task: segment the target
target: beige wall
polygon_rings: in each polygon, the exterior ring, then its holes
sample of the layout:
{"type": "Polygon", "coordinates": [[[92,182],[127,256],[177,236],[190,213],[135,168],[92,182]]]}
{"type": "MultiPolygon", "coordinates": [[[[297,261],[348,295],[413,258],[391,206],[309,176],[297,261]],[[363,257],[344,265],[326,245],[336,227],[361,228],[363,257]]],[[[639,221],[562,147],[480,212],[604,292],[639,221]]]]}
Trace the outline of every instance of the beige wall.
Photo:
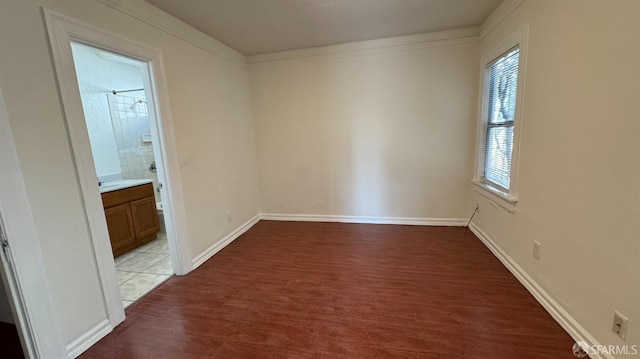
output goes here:
{"type": "Polygon", "coordinates": [[[618,310],[631,319],[626,344],[640,344],[640,289],[638,279],[640,272],[640,111],[640,1],[528,0],[481,42],[483,52],[487,51],[526,23],[530,24],[527,72],[524,90],[524,106],[516,213],[511,215],[476,193],[475,198],[481,206],[475,223],[581,325],[602,344],[623,344],[611,329],[614,310],[618,310]],[[534,239],[542,243],[542,259],[538,262],[531,256],[534,239]]]}
{"type": "Polygon", "coordinates": [[[302,58],[291,60],[284,56],[281,60],[252,64],[250,70],[251,94],[261,192],[261,209],[263,213],[381,217],[436,218],[463,218],[469,215],[470,181],[473,165],[473,147],[478,68],[478,44],[470,41],[436,41],[405,48],[373,48],[361,53],[362,43],[327,48],[327,52],[340,51],[328,57],[302,57],[306,53],[292,52],[302,58]]]}
{"type": "MultiPolygon", "coordinates": [[[[250,69],[228,58],[243,58],[229,50],[217,55],[95,1],[43,0],[4,0],[0,5],[0,80],[61,324],[67,344],[107,317],[99,281],[48,46],[40,5],[163,50],[190,238],[189,245],[193,258],[258,213],[256,162],[260,173],[261,211],[269,213],[347,215],[376,217],[465,218],[474,202],[481,204],[476,224],[601,343],[620,343],[610,329],[613,311],[618,309],[632,320],[627,343],[640,343],[639,263],[640,173],[640,103],[639,2],[630,0],[528,0],[479,43],[465,42],[400,48],[392,51],[367,51],[348,56],[255,64],[250,69]],[[526,23],[530,23],[530,45],[525,90],[518,201],[515,215],[505,212],[471,190],[477,105],[479,55],[526,23]],[[533,239],[543,243],[542,261],[535,261],[530,254],[533,239]],[[227,224],[226,211],[232,210],[232,221],[227,224]]],[[[168,19],[150,9],[143,13],[161,22],[168,19]]],[[[126,0],[122,3],[142,3],[138,0],[126,0]]]]}
{"type": "MultiPolygon", "coordinates": [[[[160,49],[163,53],[175,132],[182,184],[191,256],[196,256],[258,213],[256,175],[249,102],[248,73],[245,65],[227,59],[244,57],[227,49],[220,55],[205,50],[201,43],[196,46],[95,1],[31,0],[4,0],[0,6],[0,84],[5,96],[6,106],[23,172],[45,261],[65,340],[68,344],[107,317],[73,160],[47,40],[47,35],[40,6],[68,15],[79,20],[160,49]],[[227,223],[226,210],[232,210],[232,221],[227,223]]],[[[145,16],[155,17],[161,22],[167,19],[151,9],[143,12],[145,16]]],[[[145,4],[136,0],[122,3],[134,3],[145,4]]]]}

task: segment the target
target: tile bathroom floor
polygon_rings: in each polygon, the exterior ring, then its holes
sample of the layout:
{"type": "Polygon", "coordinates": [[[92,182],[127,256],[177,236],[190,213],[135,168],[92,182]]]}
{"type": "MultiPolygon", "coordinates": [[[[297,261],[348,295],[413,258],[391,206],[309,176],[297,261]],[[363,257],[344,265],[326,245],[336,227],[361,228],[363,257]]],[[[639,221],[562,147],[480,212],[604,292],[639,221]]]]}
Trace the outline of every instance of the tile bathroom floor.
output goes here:
{"type": "Polygon", "coordinates": [[[121,296],[124,308],[126,308],[172,276],[173,272],[172,266],[169,254],[168,244],[166,234],[160,232],[157,239],[127,253],[115,258],[116,269],[118,277],[121,296]]]}

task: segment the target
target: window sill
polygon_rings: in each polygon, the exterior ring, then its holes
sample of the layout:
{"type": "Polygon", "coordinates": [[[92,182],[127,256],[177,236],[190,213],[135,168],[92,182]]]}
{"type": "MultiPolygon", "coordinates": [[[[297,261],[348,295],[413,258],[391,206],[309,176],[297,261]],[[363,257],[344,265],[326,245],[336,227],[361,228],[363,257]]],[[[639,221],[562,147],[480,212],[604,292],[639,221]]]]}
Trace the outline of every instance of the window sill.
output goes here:
{"type": "Polygon", "coordinates": [[[515,209],[517,202],[517,198],[510,196],[506,193],[488,184],[474,179],[472,182],[474,185],[474,190],[479,194],[490,200],[491,202],[496,204],[510,213],[515,213],[515,209]]]}

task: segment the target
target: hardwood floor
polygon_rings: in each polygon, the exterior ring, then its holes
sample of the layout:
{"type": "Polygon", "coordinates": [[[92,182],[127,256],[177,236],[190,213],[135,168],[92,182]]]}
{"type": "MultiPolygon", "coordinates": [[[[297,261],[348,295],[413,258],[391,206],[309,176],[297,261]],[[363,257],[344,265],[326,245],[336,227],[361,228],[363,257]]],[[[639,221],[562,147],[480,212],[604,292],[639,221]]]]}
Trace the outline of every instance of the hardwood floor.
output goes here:
{"type": "Polygon", "coordinates": [[[425,358],[490,358],[495,359],[534,358],[575,359],[571,351],[573,340],[548,314],[472,233],[463,234],[463,228],[262,221],[188,276],[173,278],[127,310],[127,320],[84,354],[82,358],[425,358]]]}

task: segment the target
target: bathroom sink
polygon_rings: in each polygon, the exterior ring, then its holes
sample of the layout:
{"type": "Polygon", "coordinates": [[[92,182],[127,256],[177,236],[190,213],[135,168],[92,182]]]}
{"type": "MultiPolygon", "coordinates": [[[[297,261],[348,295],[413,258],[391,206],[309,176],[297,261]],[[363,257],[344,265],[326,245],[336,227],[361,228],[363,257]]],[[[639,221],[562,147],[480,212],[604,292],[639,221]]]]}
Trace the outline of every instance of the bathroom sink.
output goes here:
{"type": "Polygon", "coordinates": [[[121,189],[132,187],[144,184],[154,182],[149,179],[132,179],[130,180],[121,180],[105,182],[100,185],[100,192],[103,193],[121,189]]]}
{"type": "Polygon", "coordinates": [[[111,182],[113,183],[103,183],[100,187],[100,191],[102,192],[106,192],[114,189],[114,188],[119,186],[119,184],[115,183],[111,182]]]}

